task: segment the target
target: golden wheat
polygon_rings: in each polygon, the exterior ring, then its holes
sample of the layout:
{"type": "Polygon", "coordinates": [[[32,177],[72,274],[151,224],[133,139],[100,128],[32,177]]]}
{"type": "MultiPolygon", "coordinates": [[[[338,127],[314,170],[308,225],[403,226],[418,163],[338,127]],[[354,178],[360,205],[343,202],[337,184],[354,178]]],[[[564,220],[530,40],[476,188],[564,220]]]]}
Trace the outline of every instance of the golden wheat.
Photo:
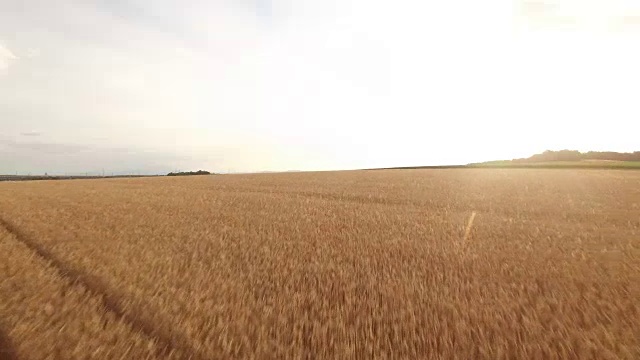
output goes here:
{"type": "MultiPolygon", "coordinates": [[[[640,171],[507,170],[473,169],[468,170],[419,170],[240,175],[181,178],[126,179],[0,184],[0,215],[18,243],[24,243],[39,261],[53,264],[41,273],[24,268],[25,279],[51,277],[87,288],[88,296],[105,299],[101,316],[113,317],[120,328],[104,328],[98,335],[122,343],[141,344],[151,339],[163,352],[130,346],[142,356],[177,356],[197,359],[260,358],[485,358],[640,359],[640,259],[640,171]]],[[[46,333],[50,343],[42,348],[54,351],[70,346],[66,337],[59,337],[50,329],[18,333],[2,322],[0,329],[16,345],[46,333]]],[[[47,288],[24,298],[36,308],[51,290],[47,288]]],[[[77,313],[69,322],[87,320],[93,315],[77,313]]],[[[102,351],[116,351],[114,343],[103,342],[102,351]]],[[[16,293],[30,292],[14,280],[16,293]]],[[[62,299],[63,303],[77,306],[78,298],[62,299]]],[[[19,311],[2,304],[8,315],[19,311]]]]}
{"type": "Polygon", "coordinates": [[[45,260],[39,257],[11,234],[0,228],[0,252],[3,262],[0,272],[0,326],[12,343],[0,353],[0,358],[12,356],[22,359],[78,359],[87,357],[117,359],[167,357],[171,354],[160,352],[152,338],[142,336],[105,309],[101,300],[80,284],[70,282],[45,260]]]}

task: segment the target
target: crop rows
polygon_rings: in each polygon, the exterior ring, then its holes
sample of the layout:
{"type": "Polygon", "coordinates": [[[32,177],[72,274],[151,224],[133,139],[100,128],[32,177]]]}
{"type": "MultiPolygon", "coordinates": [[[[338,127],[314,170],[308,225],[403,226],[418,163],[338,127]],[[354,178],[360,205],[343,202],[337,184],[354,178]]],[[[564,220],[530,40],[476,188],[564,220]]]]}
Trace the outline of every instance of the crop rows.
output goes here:
{"type": "Polygon", "coordinates": [[[105,307],[101,298],[80,284],[70,281],[45,259],[41,258],[5,229],[0,228],[0,252],[3,262],[0,272],[0,325],[6,333],[5,347],[0,354],[0,358],[45,358],[62,359],[83,358],[89,355],[94,358],[117,359],[140,358],[169,357],[173,354],[162,353],[153,339],[138,333],[111,313],[105,307]]]}
{"type": "Polygon", "coordinates": [[[71,351],[74,346],[86,350],[65,353],[63,358],[80,358],[97,349],[113,356],[168,357],[201,359],[302,358],[481,358],[492,359],[527,358],[640,359],[640,207],[640,173],[634,171],[471,169],[467,170],[405,170],[213,176],[181,178],[118,179],[0,184],[0,217],[12,232],[3,231],[1,257],[12,260],[0,267],[0,329],[22,354],[30,343],[41,349],[24,358],[45,358],[42,352],[71,351]],[[79,336],[55,332],[65,320],[70,333],[77,323],[97,345],[78,347],[79,336]],[[463,238],[472,213],[476,213],[468,238],[463,238]]]}

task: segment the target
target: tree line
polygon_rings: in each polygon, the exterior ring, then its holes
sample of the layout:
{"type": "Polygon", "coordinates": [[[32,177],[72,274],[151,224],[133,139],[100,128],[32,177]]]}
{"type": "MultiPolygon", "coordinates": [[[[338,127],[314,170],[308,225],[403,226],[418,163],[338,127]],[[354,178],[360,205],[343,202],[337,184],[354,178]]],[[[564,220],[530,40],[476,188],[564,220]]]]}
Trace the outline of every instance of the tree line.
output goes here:
{"type": "Polygon", "coordinates": [[[166,175],[169,176],[185,176],[204,175],[211,175],[211,173],[207,171],[201,170],[197,170],[199,171],[191,172],[172,172],[166,175]]]}

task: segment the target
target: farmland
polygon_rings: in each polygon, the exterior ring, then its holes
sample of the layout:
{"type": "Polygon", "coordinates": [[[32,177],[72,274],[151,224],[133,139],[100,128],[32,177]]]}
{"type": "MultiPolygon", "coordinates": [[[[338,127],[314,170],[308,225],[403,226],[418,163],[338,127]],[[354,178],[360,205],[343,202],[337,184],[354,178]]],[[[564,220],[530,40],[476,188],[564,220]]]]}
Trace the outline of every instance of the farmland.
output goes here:
{"type": "Polygon", "coordinates": [[[361,358],[505,359],[509,358],[640,359],[640,187],[640,171],[524,169],[445,169],[441,170],[394,170],[57,181],[8,182],[0,183],[0,344],[4,355],[22,359],[65,358],[185,358],[200,359],[361,358]]]}

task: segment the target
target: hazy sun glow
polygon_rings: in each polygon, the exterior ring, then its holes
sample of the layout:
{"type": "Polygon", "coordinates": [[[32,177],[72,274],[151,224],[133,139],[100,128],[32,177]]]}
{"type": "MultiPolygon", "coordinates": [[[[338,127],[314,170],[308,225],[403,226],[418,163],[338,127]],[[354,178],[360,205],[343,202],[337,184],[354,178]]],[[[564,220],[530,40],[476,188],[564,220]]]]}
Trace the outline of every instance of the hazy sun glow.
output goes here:
{"type": "Polygon", "coordinates": [[[527,156],[547,149],[637,151],[640,110],[637,87],[640,82],[640,4],[629,0],[553,0],[486,1],[458,0],[442,2],[338,0],[266,0],[183,3],[171,1],[75,2],[40,3],[34,0],[8,0],[0,5],[0,172],[49,172],[138,169],[143,172],[200,168],[216,171],[305,170],[451,164],[527,156]]]}

